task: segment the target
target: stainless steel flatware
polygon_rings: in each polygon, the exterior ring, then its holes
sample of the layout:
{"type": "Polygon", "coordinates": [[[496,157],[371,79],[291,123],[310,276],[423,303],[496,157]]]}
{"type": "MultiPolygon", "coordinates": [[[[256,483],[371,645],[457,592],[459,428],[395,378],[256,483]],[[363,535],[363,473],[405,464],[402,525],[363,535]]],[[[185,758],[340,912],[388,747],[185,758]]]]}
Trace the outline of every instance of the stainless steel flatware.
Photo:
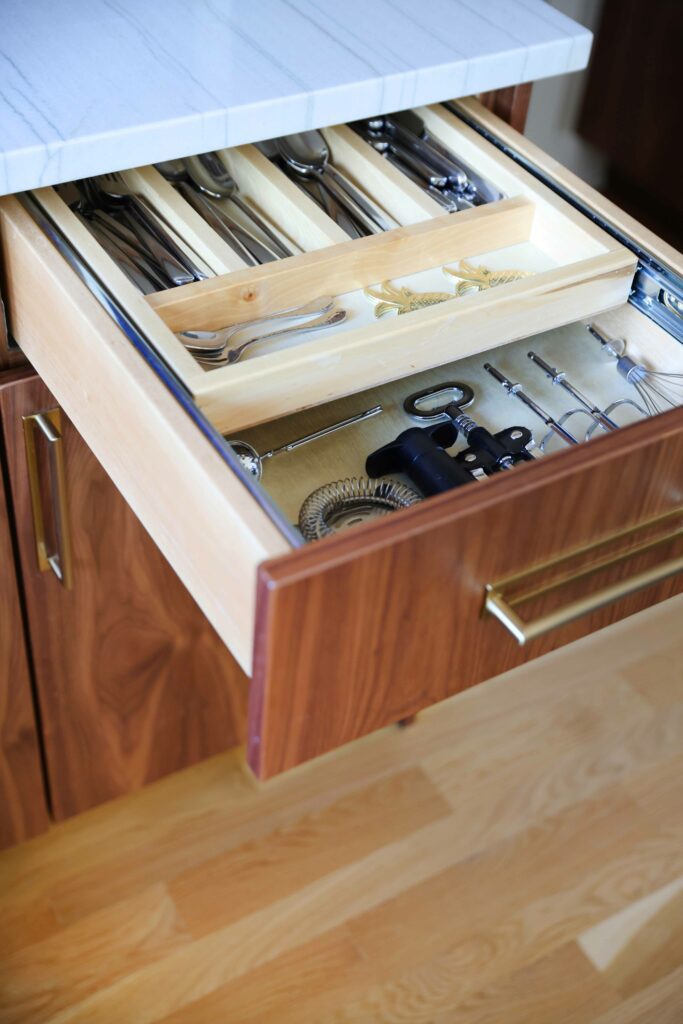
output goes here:
{"type": "Polygon", "coordinates": [[[134,234],[118,221],[103,211],[92,207],[82,182],[74,182],[57,185],[58,193],[119,268],[137,288],[146,295],[168,288],[168,282],[145,253],[141,251],[134,234]]]}
{"type": "Polygon", "coordinates": [[[351,417],[336,422],[286,444],[270,450],[262,454],[258,453],[254,447],[248,443],[240,440],[227,440],[235,452],[244,468],[256,478],[261,479],[263,468],[263,463],[276,455],[292,451],[304,445],[349,426],[365,420],[382,413],[383,409],[380,404],[351,417]]]}
{"type": "MultiPolygon", "coordinates": [[[[436,189],[453,203],[452,209],[463,209],[502,198],[502,193],[461,160],[428,132],[421,118],[412,110],[356,122],[353,126],[364,138],[421,187],[436,189]],[[420,167],[429,169],[429,175],[420,167]]],[[[436,194],[431,193],[438,202],[436,194]]]]}
{"type": "Polygon", "coordinates": [[[357,188],[331,163],[329,150],[323,136],[319,131],[313,130],[281,137],[275,140],[275,144],[281,157],[297,174],[317,178],[324,186],[352,215],[369,235],[397,227],[397,223],[357,188]]]}
{"type": "Polygon", "coordinates": [[[366,134],[367,141],[381,154],[390,153],[409,169],[426,184],[441,189],[447,188],[449,182],[448,176],[440,173],[417,153],[397,142],[391,134],[383,129],[373,129],[368,126],[366,134]]]}
{"type": "Polygon", "coordinates": [[[169,279],[172,285],[180,285],[203,279],[207,276],[179,246],[166,230],[160,219],[140,195],[126,183],[120,173],[109,173],[87,180],[98,188],[104,203],[122,207],[129,215],[128,223],[143,247],[152,257],[169,279]]]}
{"type": "Polygon", "coordinates": [[[335,300],[332,296],[322,296],[302,305],[290,308],[252,320],[227,326],[214,331],[194,331],[190,330],[178,332],[177,336],[189,350],[199,353],[216,352],[224,351],[232,337],[236,334],[273,321],[281,321],[301,319],[314,316],[319,316],[328,312],[333,308],[335,300]]]}
{"type": "Polygon", "coordinates": [[[387,127],[408,147],[423,155],[425,159],[447,177],[449,184],[459,191],[465,191],[470,183],[470,177],[468,173],[451,152],[443,146],[428,133],[421,118],[414,111],[408,110],[390,116],[386,120],[387,127]]]}
{"type": "Polygon", "coordinates": [[[213,197],[219,199],[223,198],[231,200],[258,228],[268,240],[274,258],[286,258],[294,253],[287,247],[264,218],[260,216],[254,208],[242,199],[237,185],[217,152],[210,152],[186,158],[184,162],[190,176],[197,187],[213,197]]]}
{"type": "Polygon", "coordinates": [[[206,182],[212,180],[197,157],[165,161],[157,164],[156,168],[168,181],[172,183],[183,197],[196,211],[248,265],[258,265],[291,255],[291,251],[278,239],[275,245],[270,237],[275,235],[261,218],[234,192],[227,196],[228,188],[221,192],[218,185],[207,186],[206,182]],[[226,212],[216,201],[227,197],[240,208],[267,237],[260,239],[226,212]]]}
{"type": "Polygon", "coordinates": [[[296,324],[263,334],[258,334],[250,338],[233,348],[225,348],[221,355],[194,354],[198,361],[204,365],[209,366],[232,364],[238,361],[249,347],[274,338],[297,334],[304,334],[336,326],[346,320],[347,312],[343,309],[336,309],[317,318],[300,324],[296,324]]]}
{"type": "Polygon", "coordinates": [[[447,212],[456,212],[463,208],[463,198],[456,199],[455,195],[448,191],[443,191],[432,184],[426,184],[424,180],[391,151],[382,147],[377,147],[372,140],[365,138],[385,159],[399,170],[439,204],[447,212]]]}

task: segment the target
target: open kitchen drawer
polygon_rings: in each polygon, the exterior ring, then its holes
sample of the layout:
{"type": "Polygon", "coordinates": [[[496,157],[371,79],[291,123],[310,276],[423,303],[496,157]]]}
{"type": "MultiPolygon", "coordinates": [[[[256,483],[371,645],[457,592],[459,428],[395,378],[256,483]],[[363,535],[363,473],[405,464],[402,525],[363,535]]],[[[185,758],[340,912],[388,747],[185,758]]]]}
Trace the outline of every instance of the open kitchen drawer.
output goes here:
{"type": "MultiPolygon", "coordinates": [[[[581,351],[579,320],[595,320],[607,334],[627,337],[629,354],[657,368],[681,372],[683,348],[660,326],[627,303],[637,263],[633,251],[548,188],[475,130],[440,107],[420,111],[434,133],[508,196],[495,204],[445,217],[346,128],[328,133],[334,158],[403,226],[385,235],[340,242],[337,227],[247,147],[226,159],[240,160],[264,210],[272,201],[301,255],[246,270],[196,224],[149,170],[133,171],[140,188],[192,237],[216,276],[145,298],[127,281],[51,189],[38,192],[40,226],[15,197],[0,201],[5,290],[12,333],[242,666],[252,677],[248,759],[259,776],[268,777],[673,594],[682,588],[683,410],[677,409],[438,497],[306,546],[292,526],[300,494],[339,476],[362,473],[365,454],[411,423],[400,424],[400,400],[425,379],[470,379],[488,351],[514,354],[532,334],[591,379],[592,363],[581,351]],[[208,371],[197,365],[172,332],[252,319],[325,293],[340,295],[355,313],[343,330],[297,345],[264,349],[242,363],[208,371]],[[532,275],[487,291],[378,322],[361,312],[356,296],[365,286],[432,273],[466,258],[503,269],[523,254],[532,275]],[[336,411],[360,411],[378,398],[391,414],[325,440],[324,446],[281,459],[260,485],[244,474],[222,434],[244,437],[261,450],[338,418],[336,411]],[[76,249],[91,273],[89,290],[57,249],[76,249]],[[530,639],[523,647],[517,642],[526,622],[530,639]]],[[[541,165],[550,161],[472,100],[460,107],[541,165]]],[[[495,429],[523,420],[504,396],[481,411],[495,429]]],[[[628,219],[577,182],[584,203],[603,204],[600,214],[627,235],[636,233],[628,219]]],[[[637,244],[678,273],[677,254],[644,231],[637,244]]]]}

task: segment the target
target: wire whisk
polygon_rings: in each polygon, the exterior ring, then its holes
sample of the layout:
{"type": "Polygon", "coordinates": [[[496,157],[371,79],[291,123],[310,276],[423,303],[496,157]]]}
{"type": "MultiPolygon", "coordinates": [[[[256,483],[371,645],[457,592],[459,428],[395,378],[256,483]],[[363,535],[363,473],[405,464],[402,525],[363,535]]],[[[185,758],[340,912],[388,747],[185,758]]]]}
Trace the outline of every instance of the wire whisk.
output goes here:
{"type": "Polygon", "coordinates": [[[648,415],[654,415],[683,405],[683,373],[674,373],[655,371],[637,363],[626,354],[626,342],[622,339],[607,339],[592,325],[587,325],[588,332],[600,342],[604,351],[617,360],[616,367],[618,372],[637,392],[648,415]]]}

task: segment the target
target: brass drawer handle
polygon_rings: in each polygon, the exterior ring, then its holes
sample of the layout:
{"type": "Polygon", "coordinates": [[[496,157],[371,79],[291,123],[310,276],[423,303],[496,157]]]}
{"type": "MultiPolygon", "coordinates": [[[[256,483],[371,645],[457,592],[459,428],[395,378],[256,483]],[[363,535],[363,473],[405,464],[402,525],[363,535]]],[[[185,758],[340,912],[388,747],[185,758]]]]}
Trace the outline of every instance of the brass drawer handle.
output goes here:
{"type": "Polygon", "coordinates": [[[73,581],[72,551],[68,505],[66,491],[66,480],[60,408],[22,417],[38,567],[42,573],[51,569],[66,589],[71,589],[73,581]],[[54,551],[50,551],[45,526],[42,491],[39,472],[36,442],[36,429],[47,440],[51,461],[54,487],[52,504],[56,521],[56,542],[54,551]]]}
{"type": "MultiPolygon", "coordinates": [[[[483,613],[491,615],[498,619],[516,639],[521,646],[551,631],[643,589],[683,572],[683,556],[676,556],[626,579],[614,583],[531,621],[525,621],[514,609],[511,602],[504,597],[505,583],[487,584],[483,613]]],[[[601,562],[598,568],[603,569],[654,548],[664,542],[683,536],[683,531],[675,530],[674,532],[641,545],[624,554],[620,554],[601,562]]],[[[562,581],[566,583],[589,575],[592,569],[585,569],[562,581]]],[[[552,583],[535,591],[534,597],[556,587],[552,583]]],[[[651,524],[645,523],[640,526],[624,532],[621,537],[651,524]]],[[[517,579],[530,574],[523,573],[517,579]]],[[[557,561],[564,561],[566,556],[557,561]]]]}

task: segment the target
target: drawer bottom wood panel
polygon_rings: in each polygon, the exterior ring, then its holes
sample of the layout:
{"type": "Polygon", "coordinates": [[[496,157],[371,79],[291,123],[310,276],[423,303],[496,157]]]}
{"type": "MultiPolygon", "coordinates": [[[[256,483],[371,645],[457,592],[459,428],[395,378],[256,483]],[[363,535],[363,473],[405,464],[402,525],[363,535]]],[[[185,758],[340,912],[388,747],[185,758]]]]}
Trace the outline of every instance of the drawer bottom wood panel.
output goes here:
{"type": "MultiPolygon", "coordinates": [[[[674,411],[578,450],[564,452],[540,465],[517,467],[513,494],[505,473],[481,486],[442,496],[410,510],[410,530],[400,513],[357,534],[350,531],[322,544],[314,544],[260,567],[255,665],[250,702],[249,759],[254,771],[263,779],[413,713],[683,590],[682,574],[608,605],[521,647],[495,618],[482,615],[486,584],[561,558],[566,581],[552,593],[557,607],[579,595],[566,554],[662,516],[670,516],[678,536],[646,556],[615,559],[636,544],[639,530],[620,545],[604,545],[609,558],[594,550],[593,561],[610,564],[587,582],[589,590],[602,588],[651,566],[653,557],[660,563],[683,557],[682,509],[683,453],[683,409],[674,411]]],[[[539,611],[531,599],[524,613],[531,617],[539,611]]],[[[576,558],[576,571],[584,572],[586,556],[576,558]]]]}

